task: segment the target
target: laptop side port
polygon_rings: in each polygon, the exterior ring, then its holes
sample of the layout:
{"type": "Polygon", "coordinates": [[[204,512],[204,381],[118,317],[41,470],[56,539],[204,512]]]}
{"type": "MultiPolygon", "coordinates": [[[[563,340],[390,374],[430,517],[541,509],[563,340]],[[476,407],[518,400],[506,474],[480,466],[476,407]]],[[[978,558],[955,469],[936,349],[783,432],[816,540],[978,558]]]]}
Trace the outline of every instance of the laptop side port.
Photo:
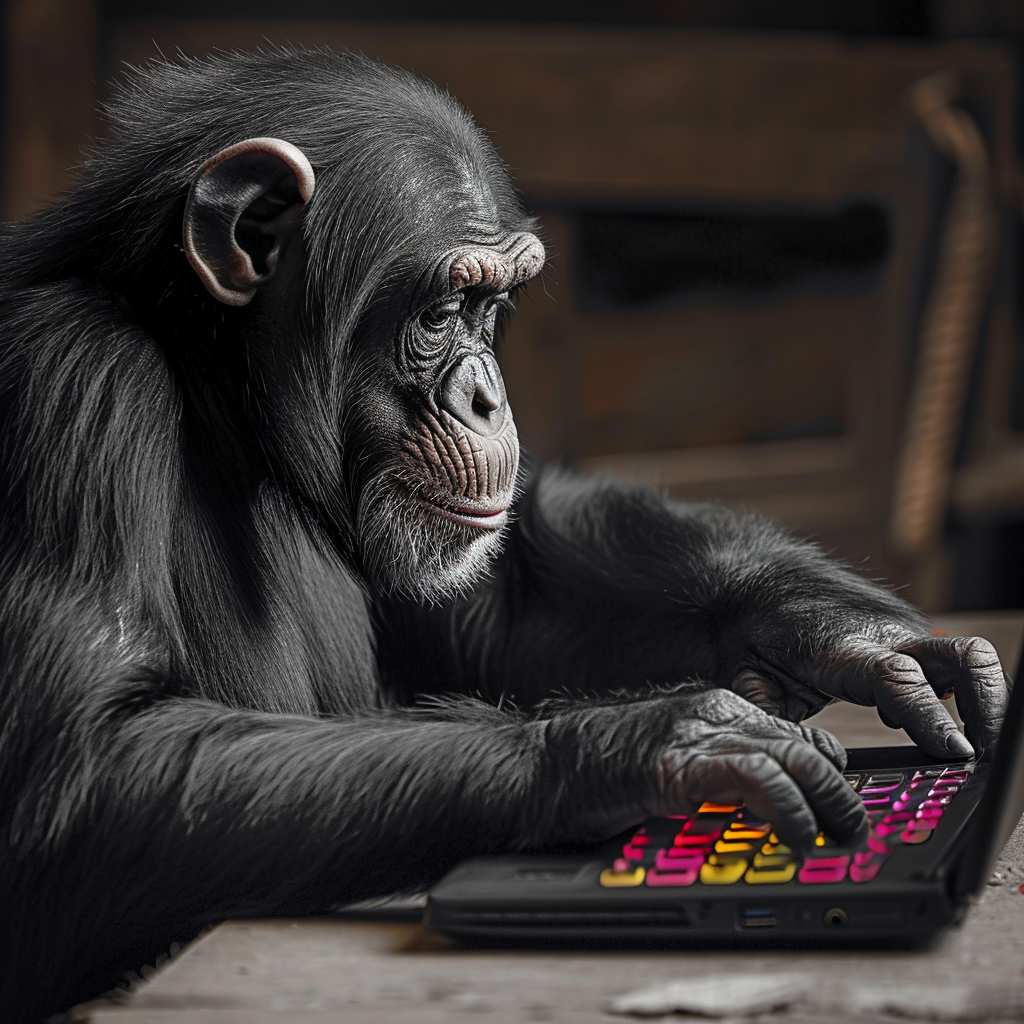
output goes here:
{"type": "Polygon", "coordinates": [[[823,921],[826,926],[835,927],[845,925],[848,920],[848,913],[842,908],[835,907],[827,910],[823,916],[823,921]]]}
{"type": "Polygon", "coordinates": [[[777,925],[776,909],[769,907],[748,907],[740,909],[740,923],[743,928],[754,928],[773,927],[777,925]]]}

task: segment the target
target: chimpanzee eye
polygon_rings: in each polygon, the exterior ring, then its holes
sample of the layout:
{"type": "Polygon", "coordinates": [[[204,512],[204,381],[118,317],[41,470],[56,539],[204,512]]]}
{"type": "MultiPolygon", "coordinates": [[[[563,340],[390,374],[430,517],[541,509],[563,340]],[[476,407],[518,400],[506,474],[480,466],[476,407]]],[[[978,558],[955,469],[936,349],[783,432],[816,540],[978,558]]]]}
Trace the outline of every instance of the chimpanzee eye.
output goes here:
{"type": "Polygon", "coordinates": [[[455,297],[430,307],[421,314],[419,323],[424,329],[433,333],[440,333],[446,331],[451,325],[452,321],[461,311],[461,298],[455,297]]]}

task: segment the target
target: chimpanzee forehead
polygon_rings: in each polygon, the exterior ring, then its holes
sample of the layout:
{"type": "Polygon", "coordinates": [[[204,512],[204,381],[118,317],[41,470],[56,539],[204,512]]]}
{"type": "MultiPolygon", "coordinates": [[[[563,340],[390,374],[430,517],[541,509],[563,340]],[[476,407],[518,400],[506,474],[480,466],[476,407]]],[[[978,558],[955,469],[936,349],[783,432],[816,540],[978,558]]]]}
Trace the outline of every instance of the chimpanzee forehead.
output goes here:
{"type": "Polygon", "coordinates": [[[546,257],[544,246],[535,235],[527,231],[508,231],[483,237],[478,236],[443,252],[417,290],[424,299],[443,296],[468,287],[477,287],[498,293],[512,289],[536,276],[543,267],[546,257]]]}

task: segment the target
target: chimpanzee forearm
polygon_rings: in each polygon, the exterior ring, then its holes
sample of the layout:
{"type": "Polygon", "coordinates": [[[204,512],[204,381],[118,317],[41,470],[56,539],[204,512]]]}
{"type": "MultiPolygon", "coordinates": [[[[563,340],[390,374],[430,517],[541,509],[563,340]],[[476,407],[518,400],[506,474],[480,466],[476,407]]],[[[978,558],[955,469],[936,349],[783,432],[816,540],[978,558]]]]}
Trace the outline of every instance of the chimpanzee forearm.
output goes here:
{"type": "Polygon", "coordinates": [[[85,705],[63,738],[61,760],[40,763],[37,783],[22,786],[14,811],[13,871],[7,873],[9,907],[30,891],[36,898],[13,956],[37,973],[41,991],[153,955],[172,941],[228,916],[322,911],[333,904],[427,885],[467,856],[609,835],[651,813],[689,812],[704,799],[742,798],[781,823],[777,830],[794,845],[811,844],[820,819],[840,835],[857,836],[862,825],[861,806],[831,767],[837,753],[821,735],[770,718],[731,694],[699,686],[638,703],[574,705],[532,719],[469,701],[430,712],[383,711],[344,720],[320,720],[235,710],[203,701],[172,699],[129,711],[146,687],[131,683],[117,702],[108,691],[101,719],[85,705]],[[67,780],[59,810],[47,804],[47,781],[54,770],[67,780]],[[82,914],[84,898],[103,913],[82,914]],[[39,936],[30,922],[46,923],[39,936]],[[44,848],[44,860],[28,856],[44,848]]]}
{"type": "Polygon", "coordinates": [[[727,687],[755,648],[771,649],[780,639],[776,623],[784,617],[805,645],[824,642],[830,631],[845,632],[856,619],[922,628],[925,620],[911,605],[826,558],[817,547],[797,539],[769,519],[713,505],[669,503],[643,488],[549,473],[530,481],[505,551],[490,580],[466,598],[440,609],[395,605],[388,626],[420,634],[420,668],[433,671],[435,684],[456,679],[468,691],[530,703],[557,692],[601,693],[669,684],[697,676],[727,687]]]}
{"type": "Polygon", "coordinates": [[[653,686],[699,677],[731,689],[770,712],[799,722],[836,698],[877,706],[885,722],[902,727],[934,756],[964,756],[972,751],[935,695],[955,693],[971,739],[983,747],[995,740],[1007,692],[998,658],[988,642],[977,638],[937,638],[920,612],[888,590],[861,577],[763,517],[713,505],[672,503],[642,488],[553,474],[541,475],[528,486],[506,550],[490,581],[461,601],[430,611],[399,605],[382,612],[384,627],[422,640],[402,650],[407,664],[390,664],[387,644],[382,662],[387,680],[423,680],[436,690],[455,681],[464,690],[529,705],[554,693],[646,692],[653,686]]]}

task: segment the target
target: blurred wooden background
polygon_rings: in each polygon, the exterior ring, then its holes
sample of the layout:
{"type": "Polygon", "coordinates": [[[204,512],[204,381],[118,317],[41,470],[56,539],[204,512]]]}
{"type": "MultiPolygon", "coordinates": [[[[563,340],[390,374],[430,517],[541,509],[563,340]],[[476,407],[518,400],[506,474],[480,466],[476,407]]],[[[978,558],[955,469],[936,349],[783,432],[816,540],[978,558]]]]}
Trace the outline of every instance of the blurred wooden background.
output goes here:
{"type": "Polygon", "coordinates": [[[92,112],[124,62],[139,65],[158,53],[195,55],[282,42],[362,51],[416,70],[452,90],[489,130],[540,223],[552,259],[543,280],[528,291],[501,355],[523,440],[540,459],[652,481],[679,497],[710,497],[762,509],[855,563],[889,579],[931,608],[1013,606],[1024,597],[1024,408],[1017,309],[1020,205],[1017,42],[1024,25],[1017,2],[864,5],[854,30],[820,23],[842,5],[683,3],[596,4],[585,19],[551,5],[524,5],[518,23],[464,22],[399,4],[383,5],[377,21],[355,20],[345,3],[133,3],[129,0],[10,0],[6,27],[7,93],[2,202],[6,219],[28,214],[66,186],[81,143],[103,127],[92,112]],[[892,546],[893,484],[925,308],[934,283],[943,220],[956,182],[955,165],[930,140],[907,100],[913,83],[936,71],[953,72],[959,84],[957,104],[982,131],[998,235],[951,486],[946,534],[935,550],[907,559],[892,546]]]}

